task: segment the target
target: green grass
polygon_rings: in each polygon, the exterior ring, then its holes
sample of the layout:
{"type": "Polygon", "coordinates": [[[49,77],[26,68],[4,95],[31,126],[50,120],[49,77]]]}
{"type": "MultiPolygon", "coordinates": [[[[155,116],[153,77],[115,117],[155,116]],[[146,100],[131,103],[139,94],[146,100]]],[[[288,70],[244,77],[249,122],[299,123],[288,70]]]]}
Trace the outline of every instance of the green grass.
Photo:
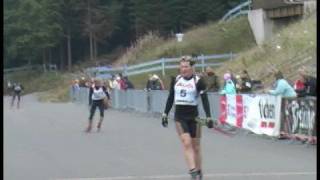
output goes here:
{"type": "MultiPolygon", "coordinates": [[[[23,85],[24,89],[23,94],[28,94],[36,92],[41,92],[43,93],[38,93],[39,100],[44,101],[61,102],[61,101],[65,102],[68,101],[68,90],[70,83],[71,79],[69,74],[58,73],[52,72],[43,73],[35,71],[28,71],[24,72],[18,72],[10,74],[6,77],[7,81],[8,79],[12,82],[19,82],[23,85]]],[[[6,83],[4,87],[5,93],[7,93],[6,87],[6,83]]]]}
{"type": "MultiPolygon", "coordinates": [[[[184,41],[178,44],[175,38],[165,40],[153,34],[150,34],[138,41],[136,45],[131,48],[119,59],[117,64],[125,63],[132,64],[138,64],[150,60],[154,60],[163,57],[176,57],[180,55],[180,49],[183,54],[201,53],[206,54],[216,54],[230,52],[234,52],[240,54],[233,61],[229,61],[225,63],[220,67],[213,68],[222,81],[223,74],[230,68],[237,75],[241,70],[247,69],[252,78],[262,80],[267,88],[274,80],[272,74],[275,69],[280,70],[284,73],[285,78],[292,82],[297,78],[297,69],[303,65],[308,66],[310,74],[316,76],[316,18],[315,14],[308,18],[288,26],[276,34],[273,38],[266,42],[261,46],[256,46],[246,17],[242,17],[226,23],[214,23],[193,29],[185,33],[184,41]],[[281,47],[279,50],[277,46],[281,47]]],[[[62,74],[31,72],[16,73],[10,78],[15,79],[25,85],[26,93],[37,92],[46,92],[39,95],[39,100],[55,102],[68,101],[69,90],[71,79],[83,76],[78,69],[76,74],[62,74]]],[[[169,87],[170,77],[179,74],[177,69],[166,70],[166,75],[162,77],[162,71],[157,71],[128,77],[138,90],[145,88],[148,77],[148,74],[158,74],[163,81],[167,89],[169,87]]],[[[201,68],[197,68],[197,72],[201,72],[201,68]]]]}
{"type": "Polygon", "coordinates": [[[242,69],[247,69],[253,79],[261,79],[266,87],[270,86],[274,79],[272,75],[275,70],[279,70],[283,72],[284,76],[292,83],[298,77],[297,72],[298,68],[304,65],[307,67],[310,74],[316,76],[316,25],[316,15],[314,14],[307,18],[292,24],[279,31],[273,38],[266,42],[260,47],[256,46],[246,51],[241,52],[237,58],[234,61],[225,63],[224,65],[217,69],[217,73],[222,76],[226,71],[228,69],[232,69],[235,74],[239,73],[242,69]]]}
{"type": "Polygon", "coordinates": [[[234,52],[234,53],[246,50],[254,46],[254,40],[253,35],[246,17],[241,17],[228,22],[216,23],[212,23],[195,28],[186,32],[182,42],[177,42],[176,37],[165,40],[159,37],[155,34],[149,34],[142,38],[117,60],[118,64],[128,63],[129,64],[137,64],[149,60],[154,60],[163,57],[178,57],[182,54],[216,54],[234,52]]]}
{"type": "MultiPolygon", "coordinates": [[[[225,34],[220,34],[222,39],[226,38],[225,42],[215,45],[227,45],[221,47],[221,49],[227,47],[234,48],[233,53],[242,50],[239,54],[239,56],[232,61],[228,61],[221,66],[214,68],[222,83],[223,74],[230,68],[235,74],[239,74],[244,69],[248,70],[249,73],[253,79],[259,79],[263,81],[265,87],[269,88],[274,80],[273,73],[276,69],[282,71],[285,77],[291,84],[298,78],[297,71],[299,67],[306,66],[310,74],[316,77],[316,17],[314,13],[310,17],[289,25],[278,32],[277,32],[273,38],[267,41],[261,47],[254,45],[253,47],[249,42],[249,45],[245,47],[237,47],[246,44],[241,42],[248,38],[250,42],[252,37],[249,38],[238,33],[233,34],[233,38],[239,40],[239,43],[236,43],[227,38],[229,33],[225,34]],[[276,48],[280,45],[280,49],[276,48]]],[[[143,88],[145,87],[148,75],[146,74],[140,74],[142,75],[131,76],[128,78],[139,88],[143,88]]],[[[205,34],[206,32],[215,31],[218,29],[215,25],[208,25],[207,28],[203,27],[187,33],[186,37],[192,38],[191,34],[205,34]]],[[[194,40],[186,38],[186,40],[180,45],[188,49],[188,47],[194,47],[197,40],[201,39],[202,44],[209,44],[208,40],[195,37],[194,40]],[[188,46],[187,43],[191,43],[193,45],[188,46]]],[[[163,80],[166,87],[168,87],[170,80],[170,75],[176,75],[178,70],[166,70],[166,76],[161,77],[163,80]]],[[[164,44],[160,44],[155,50],[149,53],[160,54],[166,45],[172,48],[175,42],[170,41],[164,44]]],[[[238,23],[232,22],[232,27],[235,28],[238,23]]],[[[155,74],[161,75],[162,71],[154,72],[155,74]]],[[[238,19],[237,21],[244,23],[244,19],[238,19]]],[[[175,56],[175,51],[173,55],[168,52],[168,56],[175,56]]],[[[220,29],[225,29],[225,25],[220,27],[220,29]]],[[[196,71],[201,73],[201,68],[196,71]]],[[[203,48],[204,52],[209,49],[203,48]]],[[[217,51],[217,53],[222,53],[222,51],[217,51]]],[[[217,46],[215,49],[219,49],[217,46]]]]}

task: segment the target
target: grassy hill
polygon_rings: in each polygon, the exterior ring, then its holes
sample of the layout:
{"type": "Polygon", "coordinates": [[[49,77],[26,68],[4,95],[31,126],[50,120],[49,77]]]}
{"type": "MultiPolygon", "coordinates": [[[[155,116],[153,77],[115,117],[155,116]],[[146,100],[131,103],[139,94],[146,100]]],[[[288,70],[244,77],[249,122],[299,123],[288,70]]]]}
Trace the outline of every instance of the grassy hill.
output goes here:
{"type": "MultiPolygon", "coordinates": [[[[212,24],[190,31],[186,33],[186,40],[180,45],[184,47],[186,54],[190,54],[201,44],[203,44],[203,52],[210,53],[221,53],[229,51],[238,52],[239,56],[232,61],[227,62],[219,68],[214,68],[216,72],[220,77],[222,82],[223,74],[230,68],[235,74],[239,74],[243,69],[247,70],[253,79],[257,79],[262,80],[264,86],[268,88],[274,80],[272,73],[276,70],[281,70],[286,78],[292,83],[297,77],[297,71],[299,67],[306,66],[311,75],[316,76],[316,14],[313,14],[308,17],[299,21],[289,25],[276,33],[274,37],[260,46],[253,44],[253,37],[249,28],[248,22],[245,17],[239,18],[231,22],[212,24]],[[209,47],[214,47],[215,51],[210,51],[209,47]],[[213,41],[214,34],[218,34],[213,41]],[[198,38],[195,34],[199,34],[198,38]]],[[[148,53],[139,52],[136,56],[142,58],[138,60],[134,60],[134,51],[128,53],[125,57],[133,64],[141,61],[150,54],[154,54],[158,58],[168,52],[165,47],[172,47],[175,49],[173,45],[175,40],[168,40],[155,48],[148,53]],[[129,57],[133,59],[131,61],[129,57]]],[[[147,75],[143,74],[129,77],[138,88],[144,88],[147,80],[147,75]]],[[[167,87],[169,83],[169,76],[177,74],[177,70],[170,70],[165,77],[162,77],[167,87]]],[[[171,56],[178,56],[175,51],[171,56]]],[[[154,72],[160,75],[161,72],[154,72]]]]}
{"type": "Polygon", "coordinates": [[[7,75],[3,85],[4,94],[8,94],[6,87],[7,80],[10,80],[12,82],[18,82],[22,84],[24,88],[23,94],[27,94],[37,92],[39,92],[39,100],[45,101],[58,102],[65,102],[69,100],[69,87],[72,77],[70,73],[60,73],[50,72],[44,73],[37,71],[25,71],[23,72],[18,72],[7,75]]]}
{"type": "MultiPolygon", "coordinates": [[[[116,61],[115,65],[124,63],[133,64],[138,64],[151,59],[154,60],[163,57],[177,57],[181,54],[216,54],[230,52],[234,52],[240,54],[232,61],[227,62],[219,68],[213,68],[221,78],[227,69],[232,69],[235,74],[246,68],[253,79],[259,79],[263,81],[265,87],[269,87],[274,80],[271,74],[275,69],[280,70],[284,73],[285,78],[292,82],[297,78],[297,69],[303,65],[309,69],[310,74],[316,76],[316,15],[315,13],[307,18],[286,27],[277,33],[273,38],[266,42],[261,46],[257,46],[254,41],[253,36],[246,17],[237,18],[229,22],[217,23],[213,23],[195,28],[185,33],[183,42],[177,43],[175,37],[167,39],[160,38],[156,35],[151,33],[139,40],[130,48],[116,61]]],[[[72,78],[81,76],[80,71],[76,74],[66,73],[60,74],[46,73],[48,74],[34,73],[28,74],[24,73],[15,75],[14,79],[16,79],[26,85],[27,92],[32,92],[47,91],[40,95],[40,99],[52,101],[68,101],[69,86],[72,78]]],[[[142,73],[141,75],[131,76],[129,78],[138,89],[144,89],[148,75],[142,73]]],[[[168,87],[170,75],[176,75],[178,70],[166,70],[166,76],[162,77],[166,87],[168,87]]],[[[153,72],[160,75],[162,72],[153,72]]]]}
{"type": "Polygon", "coordinates": [[[158,59],[164,57],[177,57],[183,54],[216,54],[232,52],[239,52],[247,50],[255,45],[254,37],[250,28],[249,23],[246,17],[241,17],[228,22],[217,23],[209,23],[209,24],[194,28],[184,33],[183,42],[177,42],[175,35],[168,39],[161,38],[155,34],[150,33],[140,39],[134,44],[118,59],[117,59],[115,64],[137,64],[147,60],[158,59]]]}
{"type": "Polygon", "coordinates": [[[242,69],[247,69],[252,78],[261,79],[266,87],[270,86],[274,79],[271,75],[274,70],[278,70],[282,71],[286,79],[287,79],[292,83],[297,77],[297,71],[299,67],[306,66],[311,75],[316,76],[316,66],[317,62],[316,57],[316,22],[316,15],[315,13],[310,16],[298,22],[294,23],[279,31],[273,38],[266,42],[261,46],[256,46],[246,51],[241,52],[237,58],[232,62],[228,62],[216,70],[217,73],[221,75],[228,69],[232,69],[234,73],[239,73],[242,69]]]}

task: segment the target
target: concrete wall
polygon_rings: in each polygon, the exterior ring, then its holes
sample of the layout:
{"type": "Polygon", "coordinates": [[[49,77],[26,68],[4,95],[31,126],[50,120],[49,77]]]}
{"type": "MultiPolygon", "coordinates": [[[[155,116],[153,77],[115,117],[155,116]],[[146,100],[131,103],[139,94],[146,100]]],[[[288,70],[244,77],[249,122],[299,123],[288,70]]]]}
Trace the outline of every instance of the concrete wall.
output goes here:
{"type": "MultiPolygon", "coordinates": [[[[272,37],[274,33],[275,33],[292,22],[296,21],[302,18],[302,16],[296,16],[281,18],[274,18],[272,19],[268,18],[264,9],[260,8],[261,9],[254,9],[249,11],[248,16],[249,23],[251,27],[251,29],[254,35],[256,43],[260,45],[266,40],[272,37]]],[[[316,1],[305,1],[303,7],[303,16],[308,17],[312,12],[316,11],[316,1]]]]}
{"type": "Polygon", "coordinates": [[[306,16],[306,17],[310,15],[312,12],[316,11],[317,7],[317,1],[305,1],[304,4],[304,9],[303,7],[304,11],[304,16],[306,16]]]}
{"type": "Polygon", "coordinates": [[[265,40],[272,37],[274,24],[273,21],[266,17],[266,14],[264,10],[262,9],[255,9],[257,10],[253,10],[249,11],[248,16],[249,23],[250,25],[255,38],[256,43],[259,45],[261,45],[264,41],[265,40]]]}

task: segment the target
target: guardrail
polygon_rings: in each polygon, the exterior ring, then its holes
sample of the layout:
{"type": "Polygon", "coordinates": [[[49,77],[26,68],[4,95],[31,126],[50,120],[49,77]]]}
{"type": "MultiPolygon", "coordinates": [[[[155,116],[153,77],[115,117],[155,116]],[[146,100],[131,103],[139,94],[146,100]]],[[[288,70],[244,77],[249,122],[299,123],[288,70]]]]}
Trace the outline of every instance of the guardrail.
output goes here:
{"type": "Polygon", "coordinates": [[[22,67],[15,68],[11,68],[5,69],[3,70],[4,74],[6,74],[19,71],[24,71],[33,69],[41,67],[39,66],[24,66],[22,67]]]}
{"type": "Polygon", "coordinates": [[[239,16],[242,15],[248,14],[250,8],[251,2],[251,0],[245,2],[240,4],[234,8],[230,10],[224,15],[220,21],[227,21],[239,16]]]}
{"type": "MultiPolygon", "coordinates": [[[[88,75],[95,77],[108,78],[112,75],[109,74],[119,73],[120,72],[126,76],[130,76],[140,74],[157,71],[162,71],[162,75],[166,74],[165,70],[168,69],[175,69],[179,68],[178,61],[179,63],[180,58],[163,58],[153,61],[140,64],[134,65],[129,66],[125,65],[123,67],[109,68],[105,67],[101,67],[87,68],[86,71],[88,75]]],[[[204,72],[205,67],[210,66],[219,66],[224,62],[228,60],[232,60],[235,58],[236,54],[232,53],[230,53],[225,54],[203,55],[195,57],[196,61],[198,61],[198,63],[196,63],[195,67],[200,67],[204,72]]]]}
{"type": "MultiPolygon", "coordinates": [[[[127,91],[119,90],[113,90],[110,94],[112,102],[112,108],[117,109],[123,110],[128,109],[140,112],[149,113],[161,113],[165,110],[166,100],[168,96],[169,92],[166,90],[154,90],[150,91],[140,90],[125,90],[127,91]]],[[[71,88],[70,91],[70,96],[73,102],[84,105],[89,105],[89,88],[82,87],[76,91],[71,88]]],[[[208,93],[208,96],[211,109],[211,114],[214,120],[218,120],[220,110],[219,99],[220,95],[217,93],[208,93]]],[[[202,107],[202,103],[199,98],[199,117],[205,117],[205,113],[202,107]]],[[[170,114],[170,117],[173,117],[174,107],[173,107],[170,114]]]]}
{"type": "MultiPolygon", "coordinates": [[[[316,103],[317,97],[289,98],[283,98],[266,94],[248,94],[226,95],[221,95],[217,93],[208,92],[208,98],[210,106],[211,115],[214,121],[219,121],[240,128],[248,130],[256,134],[264,134],[273,137],[281,137],[284,133],[288,138],[311,142],[312,139],[316,141],[317,129],[316,103]]],[[[113,90],[111,93],[112,108],[120,110],[132,110],[145,113],[163,113],[168,95],[168,90],[155,90],[151,91],[139,90],[113,90]]],[[[76,91],[70,91],[73,102],[84,105],[89,105],[89,88],[81,88],[76,91]]],[[[201,100],[198,98],[198,103],[199,117],[204,118],[205,116],[201,100]]],[[[174,105],[169,115],[172,119],[174,115],[174,105]]]]}

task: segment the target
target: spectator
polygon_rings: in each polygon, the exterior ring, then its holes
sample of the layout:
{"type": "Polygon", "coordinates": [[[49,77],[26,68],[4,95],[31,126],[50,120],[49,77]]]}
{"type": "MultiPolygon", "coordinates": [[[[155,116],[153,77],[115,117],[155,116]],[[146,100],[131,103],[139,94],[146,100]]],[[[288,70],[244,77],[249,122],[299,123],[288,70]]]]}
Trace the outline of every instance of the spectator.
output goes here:
{"type": "Polygon", "coordinates": [[[111,90],[112,90],[110,86],[110,84],[111,84],[109,79],[105,79],[107,80],[103,81],[103,85],[106,89],[106,90],[109,94],[110,95],[111,94],[111,90]]]}
{"type": "Polygon", "coordinates": [[[116,78],[116,80],[119,86],[119,90],[126,90],[126,85],[123,78],[121,73],[120,72],[116,78]]]}
{"type": "Polygon", "coordinates": [[[238,84],[237,83],[236,77],[234,75],[232,70],[230,69],[228,69],[227,72],[229,75],[230,73],[231,79],[234,85],[238,84]]]}
{"type": "Polygon", "coordinates": [[[10,94],[11,94],[13,90],[13,86],[10,80],[7,82],[7,89],[10,94]]]}
{"type": "Polygon", "coordinates": [[[134,89],[134,85],[132,83],[128,78],[126,75],[124,78],[123,78],[126,85],[127,89],[134,89]]]}
{"type": "Polygon", "coordinates": [[[149,90],[151,89],[151,82],[152,74],[148,74],[148,79],[146,84],[146,88],[144,89],[149,90]]]}
{"type": "Polygon", "coordinates": [[[77,79],[73,81],[72,88],[72,95],[73,101],[77,100],[77,99],[79,95],[80,90],[79,81],[78,79],[77,79]]]}
{"type": "Polygon", "coordinates": [[[90,80],[90,84],[89,88],[92,87],[92,88],[95,87],[95,78],[91,78],[90,80]]]}
{"type": "Polygon", "coordinates": [[[252,82],[250,77],[247,71],[245,70],[243,70],[241,75],[240,76],[240,82],[242,82],[238,84],[240,84],[240,87],[239,92],[242,93],[250,93],[252,89],[252,82]]]}
{"type": "Polygon", "coordinates": [[[305,81],[304,77],[300,74],[298,74],[299,77],[298,78],[295,82],[294,85],[294,89],[297,94],[297,97],[304,97],[306,94],[306,88],[304,83],[305,81]]]}
{"type": "Polygon", "coordinates": [[[305,68],[304,66],[300,68],[298,72],[299,72],[299,74],[303,77],[305,88],[305,92],[306,90],[305,95],[308,96],[316,96],[317,89],[316,88],[316,77],[314,77],[310,75],[307,74],[306,66],[305,68]]]}
{"type": "Polygon", "coordinates": [[[204,78],[207,85],[207,90],[211,92],[218,92],[220,88],[219,80],[217,75],[214,72],[212,68],[208,67],[207,66],[206,71],[204,75],[204,78]]]}
{"type": "Polygon", "coordinates": [[[283,97],[296,97],[297,95],[294,89],[284,78],[281,72],[279,71],[275,73],[274,76],[276,80],[274,84],[275,86],[276,87],[272,90],[269,90],[268,93],[274,95],[279,95],[283,97]]]}
{"type": "Polygon", "coordinates": [[[86,81],[85,77],[81,77],[79,84],[79,87],[86,87],[86,81]]]}
{"type": "Polygon", "coordinates": [[[153,74],[150,80],[150,87],[146,89],[151,90],[162,90],[164,89],[163,84],[160,78],[155,74],[153,74]]]}
{"type": "Polygon", "coordinates": [[[240,75],[236,75],[236,82],[238,83],[235,84],[236,90],[237,93],[241,93],[242,85],[242,80],[240,75]]]}
{"type": "Polygon", "coordinates": [[[225,73],[227,74],[224,74],[224,82],[225,80],[224,84],[225,84],[223,88],[220,92],[220,94],[236,94],[236,89],[234,84],[232,80],[231,79],[231,75],[229,73],[225,73]]]}
{"type": "Polygon", "coordinates": [[[120,80],[120,77],[113,75],[112,74],[111,87],[113,89],[120,90],[120,85],[118,81],[119,78],[120,80]]]}

